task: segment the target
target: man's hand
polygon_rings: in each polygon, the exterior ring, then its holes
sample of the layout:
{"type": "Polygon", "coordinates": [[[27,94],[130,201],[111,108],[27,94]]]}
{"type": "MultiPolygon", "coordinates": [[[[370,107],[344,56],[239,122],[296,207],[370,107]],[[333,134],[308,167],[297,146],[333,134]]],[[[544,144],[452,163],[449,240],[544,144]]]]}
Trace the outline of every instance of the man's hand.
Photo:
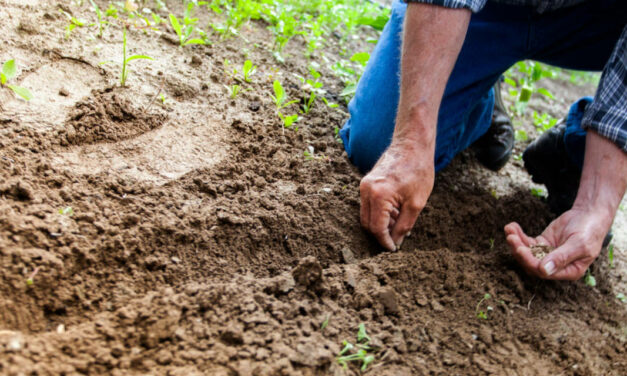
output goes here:
{"type": "Polygon", "coordinates": [[[372,232],[382,245],[391,250],[395,249],[412,227],[433,189],[436,128],[439,107],[447,81],[455,63],[465,37],[470,17],[470,11],[463,9],[451,9],[429,4],[409,3],[406,10],[401,65],[401,89],[395,128],[391,144],[370,173],[364,177],[360,185],[361,203],[361,224],[372,232]]]}
{"type": "Polygon", "coordinates": [[[615,214],[627,188],[627,154],[611,142],[590,130],[586,139],[586,151],[583,170],[578,193],[573,208],[554,220],[541,235],[535,238],[527,236],[517,223],[510,223],[504,228],[513,256],[529,274],[545,279],[576,280],[582,277],[591,263],[598,257],[605,237],[611,226],[615,214]],[[557,248],[540,261],[531,254],[530,247],[536,244],[550,245],[557,248]]]}
{"type": "Polygon", "coordinates": [[[402,146],[392,146],[383,155],[369,174],[363,178],[360,185],[361,207],[361,225],[371,232],[383,246],[392,251],[401,244],[404,238],[412,228],[419,214],[423,209],[432,190],[434,181],[434,172],[433,161],[431,157],[426,160],[420,160],[413,151],[402,146]]]}
{"type": "Polygon", "coordinates": [[[508,243],[510,244],[513,256],[521,264],[528,274],[547,279],[566,280],[576,280],[582,277],[591,263],[597,258],[600,252],[604,238],[610,227],[602,225],[608,221],[602,213],[588,213],[577,209],[573,209],[566,212],[552,222],[540,236],[533,238],[526,235],[518,223],[510,223],[505,228],[508,243]],[[530,247],[537,244],[549,245],[556,249],[541,260],[537,259],[530,251],[530,247]]]}

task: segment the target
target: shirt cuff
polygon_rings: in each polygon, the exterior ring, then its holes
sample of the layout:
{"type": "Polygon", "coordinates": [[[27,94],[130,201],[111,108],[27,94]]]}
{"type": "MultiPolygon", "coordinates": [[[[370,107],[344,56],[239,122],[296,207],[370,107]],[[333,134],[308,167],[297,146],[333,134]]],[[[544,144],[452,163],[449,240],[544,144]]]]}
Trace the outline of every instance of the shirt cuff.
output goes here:
{"type": "Polygon", "coordinates": [[[591,129],[595,131],[600,135],[610,140],[626,153],[627,151],[627,108],[610,107],[594,102],[587,106],[582,122],[584,129],[591,129]]]}

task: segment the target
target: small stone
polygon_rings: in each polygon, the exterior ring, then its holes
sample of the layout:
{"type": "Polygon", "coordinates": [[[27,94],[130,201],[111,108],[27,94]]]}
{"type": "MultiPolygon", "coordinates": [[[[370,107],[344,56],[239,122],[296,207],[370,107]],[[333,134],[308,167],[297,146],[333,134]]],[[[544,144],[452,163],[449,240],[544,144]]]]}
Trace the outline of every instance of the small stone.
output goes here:
{"type": "Polygon", "coordinates": [[[65,325],[63,324],[59,324],[56,329],[56,332],[59,334],[63,334],[65,331],[65,325]]]}
{"type": "Polygon", "coordinates": [[[354,255],[354,254],[349,248],[345,247],[341,249],[341,252],[343,261],[347,264],[354,264],[358,261],[357,260],[354,255]]]}
{"type": "Polygon", "coordinates": [[[430,303],[432,310],[436,312],[440,312],[444,311],[444,307],[438,301],[434,299],[430,303]]]}
{"type": "Polygon", "coordinates": [[[179,264],[181,262],[180,258],[179,258],[175,256],[173,256],[172,258],[171,256],[171,261],[176,264],[179,264]]]}
{"type": "Polygon", "coordinates": [[[378,291],[377,296],[380,302],[383,306],[386,314],[398,315],[400,311],[394,290],[390,287],[385,287],[378,291]]]}
{"type": "Polygon", "coordinates": [[[69,96],[69,91],[65,88],[61,88],[58,93],[60,96],[67,97],[69,96]]]}

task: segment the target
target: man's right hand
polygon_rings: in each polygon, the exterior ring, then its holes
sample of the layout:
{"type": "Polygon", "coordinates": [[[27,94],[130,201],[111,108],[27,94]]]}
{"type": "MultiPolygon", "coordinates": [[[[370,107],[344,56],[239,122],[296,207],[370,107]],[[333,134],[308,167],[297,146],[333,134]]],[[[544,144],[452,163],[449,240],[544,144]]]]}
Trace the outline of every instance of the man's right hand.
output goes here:
{"type": "Polygon", "coordinates": [[[395,250],[412,228],[418,216],[424,207],[431,193],[434,182],[434,168],[432,156],[428,153],[422,153],[425,157],[420,157],[420,153],[416,153],[415,146],[396,145],[392,144],[379,160],[375,166],[362,180],[360,185],[361,207],[360,213],[362,226],[371,232],[383,246],[389,250],[395,250]]]}

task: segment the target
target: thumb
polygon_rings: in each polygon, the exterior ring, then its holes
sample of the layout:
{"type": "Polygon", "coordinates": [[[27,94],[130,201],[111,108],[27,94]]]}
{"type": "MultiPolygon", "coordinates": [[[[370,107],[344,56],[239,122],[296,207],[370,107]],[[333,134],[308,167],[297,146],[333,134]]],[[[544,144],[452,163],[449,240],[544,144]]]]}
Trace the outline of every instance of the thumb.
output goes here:
{"type": "Polygon", "coordinates": [[[583,265],[586,263],[575,262],[586,258],[589,253],[584,242],[580,242],[574,239],[570,238],[562,245],[550,253],[540,262],[539,269],[539,273],[541,277],[549,279],[570,280],[577,280],[583,275],[588,265],[583,265]]]}

